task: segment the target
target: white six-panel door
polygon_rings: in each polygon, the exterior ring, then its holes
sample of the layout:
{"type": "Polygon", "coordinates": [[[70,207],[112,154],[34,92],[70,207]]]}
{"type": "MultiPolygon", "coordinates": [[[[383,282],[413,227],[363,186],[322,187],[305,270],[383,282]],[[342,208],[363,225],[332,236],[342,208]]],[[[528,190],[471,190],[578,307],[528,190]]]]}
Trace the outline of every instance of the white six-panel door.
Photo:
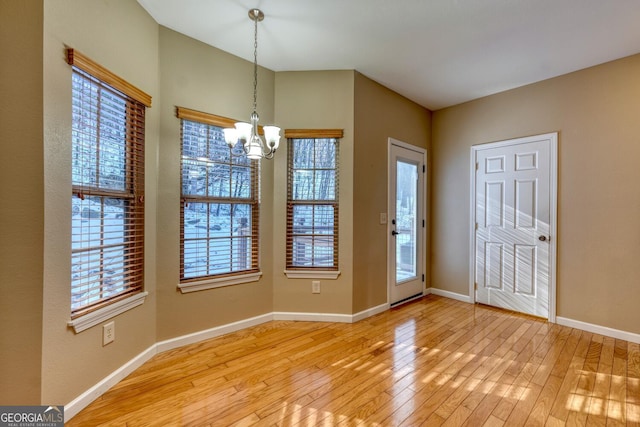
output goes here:
{"type": "Polygon", "coordinates": [[[552,279],[553,257],[555,245],[555,167],[555,152],[557,145],[557,133],[522,138],[474,147],[475,161],[475,298],[477,302],[547,318],[555,314],[555,310],[550,310],[550,303],[555,301],[551,294],[554,289],[552,279]]]}

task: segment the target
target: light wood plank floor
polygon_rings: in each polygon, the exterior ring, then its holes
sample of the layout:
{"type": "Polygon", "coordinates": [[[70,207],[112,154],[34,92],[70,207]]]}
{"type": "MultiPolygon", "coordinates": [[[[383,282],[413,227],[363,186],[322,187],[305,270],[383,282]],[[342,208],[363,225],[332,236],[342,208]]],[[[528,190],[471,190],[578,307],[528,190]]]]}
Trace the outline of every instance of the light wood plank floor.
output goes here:
{"type": "Polygon", "coordinates": [[[68,426],[438,426],[600,425],[605,426],[640,425],[640,345],[553,324],[526,316],[430,295],[420,300],[353,324],[276,321],[157,355],[69,421],[68,426]]]}

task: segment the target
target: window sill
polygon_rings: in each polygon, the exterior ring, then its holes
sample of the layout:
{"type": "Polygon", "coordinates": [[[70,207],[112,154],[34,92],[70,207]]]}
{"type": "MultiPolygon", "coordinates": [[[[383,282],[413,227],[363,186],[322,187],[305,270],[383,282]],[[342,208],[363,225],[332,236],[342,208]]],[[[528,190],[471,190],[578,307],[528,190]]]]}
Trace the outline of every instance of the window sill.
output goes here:
{"type": "Polygon", "coordinates": [[[183,294],[186,293],[222,287],[258,281],[263,274],[260,272],[257,272],[240,275],[221,278],[216,278],[184,283],[180,283],[178,287],[183,294]]]}
{"type": "Polygon", "coordinates": [[[284,274],[291,279],[318,279],[333,280],[337,279],[340,274],[340,271],[334,270],[330,271],[316,270],[284,270],[284,274]]]}
{"type": "Polygon", "coordinates": [[[66,324],[74,329],[75,334],[90,328],[131,309],[143,304],[148,293],[149,292],[141,292],[130,297],[119,301],[75,319],[71,320],[66,324]]]}

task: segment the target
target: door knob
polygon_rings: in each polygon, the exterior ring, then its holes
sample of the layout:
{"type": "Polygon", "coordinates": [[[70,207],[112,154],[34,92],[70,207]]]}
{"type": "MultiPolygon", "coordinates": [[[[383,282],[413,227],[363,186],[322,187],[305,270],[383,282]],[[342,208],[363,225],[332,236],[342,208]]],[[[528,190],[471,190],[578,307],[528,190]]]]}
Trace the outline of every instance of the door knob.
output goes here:
{"type": "Polygon", "coordinates": [[[543,242],[548,240],[546,236],[542,235],[537,238],[541,241],[543,241],[543,242]]]}
{"type": "Polygon", "coordinates": [[[399,234],[401,233],[394,230],[392,230],[391,234],[394,236],[398,235],[399,234]]]}

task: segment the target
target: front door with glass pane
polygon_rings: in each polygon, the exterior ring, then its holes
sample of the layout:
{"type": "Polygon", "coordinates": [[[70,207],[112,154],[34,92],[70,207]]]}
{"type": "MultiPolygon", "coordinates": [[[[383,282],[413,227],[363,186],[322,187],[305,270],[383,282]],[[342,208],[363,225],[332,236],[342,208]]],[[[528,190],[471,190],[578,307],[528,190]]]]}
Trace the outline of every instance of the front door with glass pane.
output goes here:
{"type": "Polygon", "coordinates": [[[424,201],[425,191],[425,151],[415,147],[390,138],[389,177],[389,195],[388,240],[389,301],[392,306],[414,299],[423,295],[424,285],[424,247],[426,222],[424,201]]]}

